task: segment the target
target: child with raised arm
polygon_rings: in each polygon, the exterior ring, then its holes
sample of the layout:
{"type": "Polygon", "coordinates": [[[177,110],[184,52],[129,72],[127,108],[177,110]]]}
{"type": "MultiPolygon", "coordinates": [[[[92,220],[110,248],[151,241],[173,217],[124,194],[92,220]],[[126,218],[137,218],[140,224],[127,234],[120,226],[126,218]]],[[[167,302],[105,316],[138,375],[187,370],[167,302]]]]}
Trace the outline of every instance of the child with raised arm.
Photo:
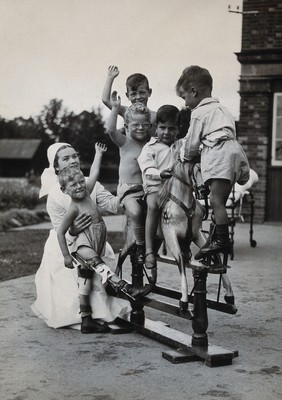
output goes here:
{"type": "Polygon", "coordinates": [[[245,153],[236,138],[236,131],[234,119],[229,111],[219,103],[218,99],[212,97],[212,92],[213,80],[208,70],[199,66],[193,65],[184,69],[176,85],[176,91],[179,96],[184,99],[185,105],[192,110],[190,125],[182,147],[180,153],[180,157],[181,161],[191,161],[195,157],[199,155],[199,149],[202,144],[201,157],[201,171],[204,183],[210,188],[210,204],[213,210],[216,227],[216,236],[209,245],[205,246],[201,249],[201,255],[212,252],[223,251],[229,251],[230,245],[228,223],[228,217],[225,205],[231,191],[234,183],[245,184],[249,178],[249,164],[245,153]]]}
{"type": "Polygon", "coordinates": [[[180,148],[182,144],[182,140],[177,140],[177,135],[179,134],[181,126],[181,115],[177,107],[170,105],[164,105],[158,109],[156,116],[156,137],[151,139],[143,148],[138,159],[139,166],[142,172],[143,184],[147,205],[147,213],[145,229],[145,239],[146,245],[145,264],[146,268],[151,269],[156,268],[156,258],[154,249],[154,245],[158,224],[160,210],[158,204],[158,196],[165,180],[171,177],[171,172],[173,164],[177,158],[180,148]]]}
{"type": "Polygon", "coordinates": [[[68,167],[59,172],[59,182],[63,193],[68,194],[71,198],[71,203],[57,231],[58,240],[64,259],[65,268],[74,268],[72,256],[78,255],[80,259],[86,261],[86,265],[82,262],[78,269],[79,295],[82,321],[81,328],[81,333],[107,332],[107,326],[101,328],[91,316],[92,312],[90,304],[90,294],[92,287],[93,270],[87,267],[91,265],[95,271],[101,276],[103,284],[107,282],[118,291],[122,291],[129,294],[131,298],[135,295],[133,288],[128,285],[126,281],[119,279],[104,262],[102,258],[105,252],[106,238],[106,226],[98,210],[98,208],[90,196],[98,177],[103,153],[106,151],[106,145],[95,143],[96,152],[94,160],[90,170],[90,175],[87,183],[80,169],[68,167]],[[68,243],[65,236],[68,230],[77,216],[84,212],[91,216],[92,221],[91,225],[78,235],[72,243],[68,243]]]}
{"type": "Polygon", "coordinates": [[[141,171],[137,161],[143,147],[150,138],[149,132],[151,127],[150,118],[150,112],[146,106],[142,103],[135,103],[126,110],[124,117],[125,135],[116,129],[116,125],[121,101],[116,92],[113,92],[111,99],[111,111],[109,119],[107,132],[113,141],[119,148],[120,155],[119,176],[119,182],[117,190],[117,194],[120,198],[121,202],[125,207],[127,216],[131,220],[136,241],[137,249],[137,263],[144,263],[145,243],[145,220],[144,213],[141,206],[138,201],[143,198],[144,193],[143,191],[141,171]]]}
{"type": "MultiPolygon", "coordinates": [[[[126,95],[129,101],[133,104],[138,102],[143,104],[147,107],[148,100],[152,93],[152,90],[149,86],[149,82],[146,76],[140,73],[136,73],[129,76],[126,81],[126,95]]],[[[102,100],[105,105],[110,109],[112,109],[111,100],[112,87],[114,79],[118,76],[120,71],[117,66],[110,66],[108,69],[108,75],[103,91],[102,96],[102,100]]],[[[154,126],[156,118],[156,112],[150,111],[151,115],[151,119],[152,129],[150,132],[151,136],[154,136],[154,126]]],[[[127,108],[125,105],[120,105],[118,113],[123,119],[127,108]]]]}

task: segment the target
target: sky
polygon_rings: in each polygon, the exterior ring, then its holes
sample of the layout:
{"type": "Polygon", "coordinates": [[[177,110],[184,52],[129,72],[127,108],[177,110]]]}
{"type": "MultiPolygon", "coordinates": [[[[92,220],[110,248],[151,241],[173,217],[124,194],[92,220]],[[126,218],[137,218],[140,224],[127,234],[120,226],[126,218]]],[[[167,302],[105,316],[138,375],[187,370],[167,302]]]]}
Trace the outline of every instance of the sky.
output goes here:
{"type": "Polygon", "coordinates": [[[10,120],[19,116],[26,118],[38,115],[45,105],[53,98],[62,99],[66,108],[76,113],[101,107],[105,119],[109,112],[101,102],[101,95],[107,75],[107,70],[110,65],[118,65],[120,72],[113,85],[113,89],[118,91],[124,105],[129,105],[125,92],[125,82],[127,77],[133,73],[140,72],[148,77],[152,93],[147,106],[152,110],[157,110],[162,104],[172,104],[180,108],[184,106],[183,100],[177,97],[175,90],[176,83],[185,67],[194,64],[207,68],[213,77],[214,83],[213,96],[219,98],[222,104],[228,107],[237,120],[239,116],[239,87],[240,65],[234,53],[241,51],[241,37],[242,15],[228,12],[228,4],[233,10],[242,5],[242,0],[62,0],[0,0],[0,88],[0,117],[10,120]]]}

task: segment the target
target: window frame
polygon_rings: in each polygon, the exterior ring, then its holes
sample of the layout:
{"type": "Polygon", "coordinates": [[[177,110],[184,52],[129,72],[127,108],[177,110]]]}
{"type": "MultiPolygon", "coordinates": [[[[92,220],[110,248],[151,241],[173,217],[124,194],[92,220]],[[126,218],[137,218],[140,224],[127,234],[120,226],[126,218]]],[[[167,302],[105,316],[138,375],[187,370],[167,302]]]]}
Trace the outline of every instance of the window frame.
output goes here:
{"type": "Polygon", "coordinates": [[[281,115],[277,115],[278,105],[278,101],[280,101],[282,107],[282,92],[276,92],[278,93],[274,93],[273,104],[273,109],[272,130],[272,134],[271,155],[271,165],[274,166],[281,166],[282,168],[282,159],[277,161],[276,156],[276,147],[277,141],[281,142],[282,145],[282,136],[281,138],[277,138],[277,119],[280,117],[282,121],[282,113],[281,115]]]}

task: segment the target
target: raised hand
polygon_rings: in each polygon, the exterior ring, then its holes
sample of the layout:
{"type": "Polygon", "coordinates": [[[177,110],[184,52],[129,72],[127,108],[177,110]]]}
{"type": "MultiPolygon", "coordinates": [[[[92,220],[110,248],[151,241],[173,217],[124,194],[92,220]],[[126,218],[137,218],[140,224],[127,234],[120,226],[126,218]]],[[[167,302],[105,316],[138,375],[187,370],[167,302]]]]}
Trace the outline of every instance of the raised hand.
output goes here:
{"type": "Polygon", "coordinates": [[[118,76],[120,72],[117,66],[109,66],[108,71],[108,77],[114,79],[118,76]]]}
{"type": "Polygon", "coordinates": [[[107,147],[106,145],[102,143],[96,142],[95,145],[95,149],[96,153],[100,153],[102,154],[106,152],[107,151],[107,147]]]}
{"type": "Polygon", "coordinates": [[[116,107],[116,108],[120,107],[121,101],[121,100],[120,96],[117,95],[117,91],[113,91],[111,97],[111,103],[112,107],[116,107]]]}

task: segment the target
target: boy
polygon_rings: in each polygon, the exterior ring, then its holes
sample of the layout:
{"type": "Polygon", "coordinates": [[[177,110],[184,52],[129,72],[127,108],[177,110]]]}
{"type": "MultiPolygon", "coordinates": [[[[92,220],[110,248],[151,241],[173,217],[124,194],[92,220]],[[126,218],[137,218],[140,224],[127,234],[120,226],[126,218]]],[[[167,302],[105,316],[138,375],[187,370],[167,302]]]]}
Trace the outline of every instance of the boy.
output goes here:
{"type": "Polygon", "coordinates": [[[210,204],[213,210],[216,227],[216,236],[209,245],[205,245],[201,250],[201,255],[212,252],[229,251],[230,247],[228,223],[228,217],[225,205],[231,191],[234,183],[245,184],[249,178],[249,164],[246,156],[242,148],[236,138],[236,132],[234,119],[229,111],[219,103],[218,99],[212,97],[212,87],[213,81],[209,71],[198,66],[193,65],[185,68],[176,85],[176,91],[179,96],[184,99],[185,105],[192,110],[190,125],[182,147],[180,153],[180,157],[181,161],[190,161],[195,157],[199,155],[199,149],[202,144],[201,157],[201,171],[204,183],[210,188],[210,204]]]}
{"type": "Polygon", "coordinates": [[[151,126],[150,120],[151,114],[147,107],[142,103],[134,103],[127,109],[124,115],[125,125],[125,135],[116,129],[117,118],[119,113],[121,100],[114,91],[111,97],[111,111],[109,119],[107,132],[113,141],[119,148],[120,154],[119,177],[119,182],[117,190],[117,194],[126,210],[127,216],[131,219],[137,247],[137,251],[136,255],[138,263],[144,263],[145,241],[144,214],[141,206],[138,202],[144,195],[142,184],[142,175],[137,160],[143,147],[151,137],[149,133],[151,126]]]}
{"type": "Polygon", "coordinates": [[[154,241],[157,230],[159,217],[158,195],[163,185],[164,180],[171,177],[171,170],[183,140],[176,140],[178,133],[179,135],[181,124],[181,115],[179,111],[175,106],[169,105],[164,105],[158,109],[156,116],[156,138],[153,138],[144,146],[138,159],[139,166],[142,172],[143,182],[143,186],[146,198],[147,206],[147,213],[145,229],[145,240],[146,244],[145,263],[146,268],[151,269],[156,268],[156,259],[154,249],[154,241]]]}
{"type": "MultiPolygon", "coordinates": [[[[147,107],[148,100],[152,93],[152,89],[149,87],[149,83],[147,78],[144,74],[136,73],[129,76],[126,81],[126,95],[129,101],[133,104],[137,102],[143,104],[147,107]]],[[[108,69],[108,75],[103,91],[102,96],[102,100],[105,105],[110,109],[112,108],[111,101],[111,97],[112,87],[114,79],[118,76],[120,71],[117,66],[110,66],[108,69]]],[[[151,120],[152,128],[151,135],[154,136],[154,126],[156,117],[156,113],[150,110],[151,116],[151,120]]],[[[125,113],[127,108],[126,106],[120,105],[118,114],[124,118],[125,113]]]]}
{"type": "Polygon", "coordinates": [[[133,288],[128,285],[126,281],[119,279],[104,262],[101,257],[105,254],[106,236],[106,227],[96,205],[90,196],[98,177],[102,158],[102,154],[106,151],[105,145],[96,143],[95,147],[96,151],[94,161],[91,167],[89,179],[86,184],[85,178],[79,169],[69,167],[62,170],[59,174],[59,182],[63,193],[67,194],[72,198],[71,203],[57,231],[58,240],[64,259],[65,268],[74,268],[72,256],[76,257],[83,262],[78,271],[79,293],[82,322],[81,327],[81,333],[108,332],[108,325],[100,326],[91,317],[92,312],[90,304],[90,293],[92,289],[92,284],[93,270],[84,264],[91,266],[102,278],[102,283],[109,282],[111,286],[115,288],[117,292],[121,291],[128,295],[132,300],[135,294],[133,288]],[[71,226],[76,217],[84,211],[91,216],[92,221],[91,225],[78,235],[74,241],[68,245],[65,237],[66,233],[71,226]]]}

